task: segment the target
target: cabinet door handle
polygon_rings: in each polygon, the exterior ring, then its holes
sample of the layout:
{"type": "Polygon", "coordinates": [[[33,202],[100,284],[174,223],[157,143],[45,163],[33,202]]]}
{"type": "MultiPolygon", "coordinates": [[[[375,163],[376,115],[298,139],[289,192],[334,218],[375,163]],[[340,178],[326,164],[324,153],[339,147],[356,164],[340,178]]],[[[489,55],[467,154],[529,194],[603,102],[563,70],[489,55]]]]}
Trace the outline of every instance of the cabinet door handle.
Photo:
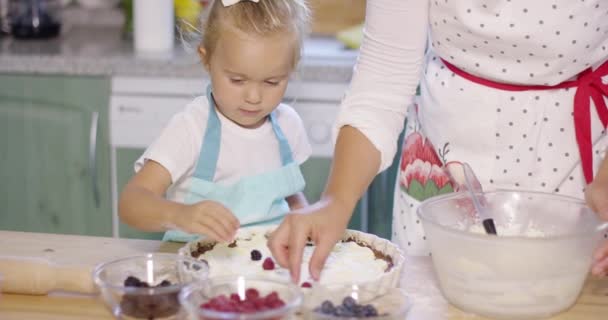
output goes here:
{"type": "Polygon", "coordinates": [[[99,121],[99,112],[93,112],[91,119],[90,133],[89,150],[89,170],[91,178],[93,197],[96,208],[100,208],[100,198],[99,187],[97,181],[97,163],[96,159],[97,153],[97,136],[99,121]]]}

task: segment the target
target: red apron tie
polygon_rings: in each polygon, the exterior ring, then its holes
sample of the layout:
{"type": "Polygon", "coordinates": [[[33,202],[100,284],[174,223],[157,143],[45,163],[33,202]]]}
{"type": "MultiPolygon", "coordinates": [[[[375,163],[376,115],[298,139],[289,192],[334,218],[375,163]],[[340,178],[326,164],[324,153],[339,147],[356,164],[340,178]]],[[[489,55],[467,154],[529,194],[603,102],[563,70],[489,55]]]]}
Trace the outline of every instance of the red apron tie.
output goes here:
{"type": "Polygon", "coordinates": [[[595,70],[589,68],[580,73],[576,80],[563,82],[553,86],[529,85],[515,85],[496,82],[475,76],[464,71],[442,59],[447,68],[459,76],[475,83],[500,90],[511,91],[548,90],[568,88],[576,87],[573,110],[575,131],[584,176],[587,183],[591,183],[593,179],[593,159],[591,129],[591,114],[590,101],[593,100],[598,114],[604,128],[608,127],[608,108],[604,100],[604,96],[608,97],[608,84],[603,84],[601,78],[608,75],[608,61],[605,62],[595,70]]]}

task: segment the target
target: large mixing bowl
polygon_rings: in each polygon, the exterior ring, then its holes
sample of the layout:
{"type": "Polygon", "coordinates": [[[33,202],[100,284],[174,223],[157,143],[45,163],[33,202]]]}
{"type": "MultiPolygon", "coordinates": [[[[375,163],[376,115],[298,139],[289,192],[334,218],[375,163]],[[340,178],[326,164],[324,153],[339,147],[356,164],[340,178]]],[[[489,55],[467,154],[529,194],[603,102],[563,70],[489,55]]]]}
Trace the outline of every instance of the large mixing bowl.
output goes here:
{"type": "Polygon", "coordinates": [[[463,310],[498,319],[535,319],[548,317],[568,308],[576,301],[589,271],[593,253],[607,228],[582,200],[553,194],[517,191],[497,191],[484,194],[488,210],[496,225],[498,236],[485,234],[467,193],[455,193],[433,198],[422,203],[418,210],[431,250],[433,262],[442,292],[448,301],[463,310]]]}

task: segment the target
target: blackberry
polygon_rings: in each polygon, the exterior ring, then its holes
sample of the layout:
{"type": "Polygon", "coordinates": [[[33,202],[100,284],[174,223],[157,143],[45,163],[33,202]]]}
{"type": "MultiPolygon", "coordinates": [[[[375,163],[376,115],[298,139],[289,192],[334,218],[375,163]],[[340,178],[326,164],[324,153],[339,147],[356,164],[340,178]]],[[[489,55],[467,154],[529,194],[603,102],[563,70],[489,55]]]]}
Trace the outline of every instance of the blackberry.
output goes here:
{"type": "Polygon", "coordinates": [[[129,287],[139,287],[141,283],[141,282],[138,278],[133,276],[128,276],[124,281],[124,286],[129,287]]]}
{"type": "MultiPolygon", "coordinates": [[[[120,301],[120,307],[124,314],[130,316],[131,318],[146,319],[166,318],[175,315],[179,310],[179,305],[177,292],[147,295],[137,295],[125,294],[120,301]]],[[[124,285],[128,287],[144,288],[151,287],[161,287],[170,286],[171,282],[167,280],[164,280],[156,286],[151,286],[146,282],[139,279],[133,276],[129,276],[124,281],[124,285]]]]}
{"type": "Polygon", "coordinates": [[[251,258],[251,260],[256,261],[258,261],[262,259],[262,255],[261,252],[255,249],[253,250],[252,250],[250,254],[251,258]]]}

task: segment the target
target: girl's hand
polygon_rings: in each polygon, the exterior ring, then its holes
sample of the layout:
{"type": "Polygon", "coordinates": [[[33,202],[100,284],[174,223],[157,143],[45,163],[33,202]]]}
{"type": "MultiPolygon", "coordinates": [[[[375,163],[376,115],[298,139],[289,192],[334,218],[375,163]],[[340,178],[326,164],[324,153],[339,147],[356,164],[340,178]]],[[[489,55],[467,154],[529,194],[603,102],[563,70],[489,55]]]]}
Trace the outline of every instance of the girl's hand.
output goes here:
{"type": "Polygon", "coordinates": [[[289,269],[293,282],[300,282],[300,267],[304,248],[309,237],[316,246],[310,261],[309,270],[312,277],[318,280],[325,261],[334,246],[342,237],[347,226],[350,215],[346,208],[336,201],[328,200],[322,200],[312,205],[295,211],[287,215],[281,224],[271,235],[268,242],[268,246],[279,265],[289,269]]]}
{"type": "MultiPolygon", "coordinates": [[[[586,199],[589,206],[603,219],[608,221],[608,179],[598,177],[588,186],[586,193],[586,199]]],[[[594,275],[605,276],[608,274],[608,241],[605,241],[601,247],[594,253],[594,261],[592,267],[592,272],[594,275]]]]}
{"type": "Polygon", "coordinates": [[[173,223],[178,229],[188,233],[201,234],[205,235],[216,241],[232,242],[240,225],[238,220],[231,211],[218,202],[206,200],[190,205],[185,205],[177,212],[173,216],[173,223]]]}

